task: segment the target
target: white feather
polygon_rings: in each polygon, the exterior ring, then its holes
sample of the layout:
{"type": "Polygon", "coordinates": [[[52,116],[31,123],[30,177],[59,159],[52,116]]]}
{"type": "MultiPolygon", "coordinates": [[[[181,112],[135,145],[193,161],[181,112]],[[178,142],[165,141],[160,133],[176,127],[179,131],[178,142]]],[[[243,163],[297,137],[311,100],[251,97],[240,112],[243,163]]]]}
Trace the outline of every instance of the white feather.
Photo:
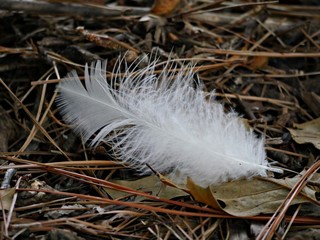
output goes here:
{"type": "Polygon", "coordinates": [[[179,171],[180,175],[191,177],[198,185],[205,186],[243,177],[249,178],[257,175],[266,176],[266,170],[279,171],[270,167],[265,159],[264,140],[256,137],[252,131],[248,131],[235,112],[225,113],[223,106],[211,98],[208,102],[205,98],[205,93],[198,87],[192,88],[194,76],[189,65],[174,75],[176,65],[168,62],[164,67],[160,75],[155,74],[156,62],[150,62],[148,66],[140,70],[136,69],[138,65],[126,67],[124,75],[119,79],[121,60],[118,64],[118,68],[113,72],[111,84],[107,83],[104,70],[99,60],[96,65],[92,64],[90,74],[87,65],[85,69],[85,88],[74,71],[70,73],[67,80],[62,81],[58,88],[60,92],[57,103],[66,122],[73,125],[76,131],[83,136],[86,141],[97,132],[91,143],[94,147],[102,141],[112,142],[120,157],[125,163],[129,163],[143,171],[148,171],[147,163],[154,169],[161,172],[175,172],[179,171]],[[113,87],[117,86],[117,90],[113,87]]]}

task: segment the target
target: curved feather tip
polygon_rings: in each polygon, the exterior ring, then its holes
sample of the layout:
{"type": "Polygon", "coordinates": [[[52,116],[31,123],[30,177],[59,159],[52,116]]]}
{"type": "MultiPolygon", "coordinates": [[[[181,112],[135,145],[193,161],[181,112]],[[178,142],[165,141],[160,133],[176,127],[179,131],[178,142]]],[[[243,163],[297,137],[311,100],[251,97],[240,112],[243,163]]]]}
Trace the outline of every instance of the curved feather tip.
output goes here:
{"type": "Polygon", "coordinates": [[[121,61],[117,63],[117,68],[113,71],[110,83],[107,82],[105,75],[105,65],[98,61],[89,68],[85,67],[85,84],[83,85],[75,71],[69,73],[67,79],[62,81],[57,88],[60,94],[57,100],[57,104],[66,122],[73,125],[76,132],[82,135],[87,142],[92,135],[91,145],[95,146],[102,141],[112,142],[117,154],[123,162],[131,164],[144,172],[148,171],[147,163],[154,169],[161,172],[179,172],[180,176],[191,177],[198,185],[203,186],[240,178],[249,178],[257,175],[266,176],[266,170],[281,172],[281,170],[270,167],[265,159],[264,140],[256,137],[252,131],[248,131],[235,112],[225,113],[223,106],[211,98],[207,101],[204,93],[199,86],[194,88],[194,76],[191,65],[185,66],[182,70],[177,68],[177,64],[167,62],[160,74],[156,74],[156,62],[150,62],[147,67],[137,70],[139,63],[125,67],[125,72],[121,73],[120,67],[121,61]]]}

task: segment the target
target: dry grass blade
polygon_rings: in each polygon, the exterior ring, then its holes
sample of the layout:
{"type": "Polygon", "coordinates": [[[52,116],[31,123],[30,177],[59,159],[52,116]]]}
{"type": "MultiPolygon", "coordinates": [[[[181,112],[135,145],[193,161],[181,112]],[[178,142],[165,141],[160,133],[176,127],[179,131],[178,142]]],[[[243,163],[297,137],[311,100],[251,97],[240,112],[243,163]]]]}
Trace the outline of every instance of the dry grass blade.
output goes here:
{"type": "Polygon", "coordinates": [[[257,239],[262,240],[266,239],[267,240],[272,239],[272,238],[280,224],[285,217],[285,215],[290,205],[290,204],[293,200],[304,187],[308,182],[314,173],[318,171],[320,167],[320,160],[313,165],[307,171],[302,177],[301,179],[292,189],[285,200],[282,203],[277,210],[270,219],[261,232],[257,238],[257,239]]]}
{"type": "Polygon", "coordinates": [[[35,125],[48,139],[61,153],[65,155],[66,158],[68,158],[68,157],[64,152],[55,142],[47,132],[35,118],[32,114],[25,106],[8,87],[3,81],[4,80],[0,79],[0,83],[5,87],[14,99],[18,102],[28,115],[35,125]]]}

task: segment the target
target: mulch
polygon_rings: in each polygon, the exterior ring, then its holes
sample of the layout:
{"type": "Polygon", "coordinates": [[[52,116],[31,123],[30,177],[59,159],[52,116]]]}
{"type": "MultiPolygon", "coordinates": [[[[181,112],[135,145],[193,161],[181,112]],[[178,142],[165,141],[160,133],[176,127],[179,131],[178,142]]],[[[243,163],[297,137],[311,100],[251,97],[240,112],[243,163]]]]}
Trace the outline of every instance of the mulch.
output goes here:
{"type": "MultiPolygon", "coordinates": [[[[108,71],[112,71],[117,59],[124,55],[128,63],[156,52],[160,60],[179,59],[185,63],[191,62],[206,92],[215,91],[216,99],[228,110],[235,109],[255,131],[266,136],[266,148],[269,162],[293,171],[275,175],[276,178],[291,177],[317,163],[320,149],[310,141],[297,143],[289,130],[295,128],[297,124],[305,123],[320,117],[320,4],[316,1],[234,1],[220,0],[213,3],[209,1],[157,1],[143,0],[93,1],[89,4],[84,1],[24,1],[0,1],[0,132],[2,224],[1,236],[5,239],[221,239],[232,237],[243,239],[255,238],[270,216],[236,218],[213,210],[196,201],[190,196],[177,197],[170,201],[159,200],[142,191],[111,183],[116,179],[129,180],[142,178],[134,169],[117,164],[117,160],[112,157],[110,145],[102,144],[94,149],[85,144],[63,121],[55,104],[56,86],[67,73],[74,69],[83,77],[84,64],[103,59],[108,61],[108,71]],[[124,192],[122,197],[115,198],[110,195],[109,189],[124,192]],[[137,201],[138,196],[144,197],[144,201],[137,201]]],[[[312,239],[319,234],[320,209],[315,206],[304,206],[299,213],[300,219],[289,228],[288,239],[312,239]]],[[[273,234],[283,234],[286,221],[273,234]]],[[[320,135],[320,126],[312,130],[320,135]]]]}

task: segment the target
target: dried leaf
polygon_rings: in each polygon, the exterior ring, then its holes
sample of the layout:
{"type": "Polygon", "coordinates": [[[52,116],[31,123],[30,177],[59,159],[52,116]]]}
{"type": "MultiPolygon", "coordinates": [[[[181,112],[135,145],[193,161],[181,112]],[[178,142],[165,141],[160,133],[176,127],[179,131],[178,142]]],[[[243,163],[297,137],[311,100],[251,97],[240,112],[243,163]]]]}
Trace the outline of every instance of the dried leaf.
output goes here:
{"type": "MultiPolygon", "coordinates": [[[[151,175],[153,176],[144,177],[134,181],[120,180],[115,180],[111,181],[111,182],[127,187],[155,195],[161,198],[170,199],[177,197],[185,196],[189,194],[180,189],[176,187],[172,187],[175,185],[173,184],[168,184],[167,181],[169,180],[165,180],[166,184],[162,183],[157,176],[151,175]]],[[[128,193],[110,189],[106,189],[106,190],[114,199],[122,197],[128,196],[128,193]]],[[[136,200],[138,201],[144,199],[143,197],[137,197],[136,200]]]]}
{"type": "Polygon", "coordinates": [[[269,58],[265,56],[256,56],[254,57],[253,58],[251,64],[251,68],[252,66],[253,70],[256,70],[262,68],[268,65],[268,62],[269,58]]]}
{"type": "Polygon", "coordinates": [[[151,14],[152,13],[156,15],[166,15],[174,11],[177,6],[180,2],[180,0],[156,0],[151,10],[151,14]]]}
{"type": "MultiPolygon", "coordinates": [[[[220,185],[210,186],[205,189],[195,185],[190,178],[187,185],[187,186],[193,196],[199,201],[209,205],[215,209],[222,210],[231,215],[236,216],[253,216],[261,214],[269,214],[274,212],[286,197],[290,190],[301,177],[297,176],[293,178],[277,179],[267,179],[257,178],[249,180],[241,180],[224,183],[220,185]]],[[[308,202],[319,203],[316,198],[316,194],[318,190],[315,190],[308,186],[306,186],[300,195],[296,197],[292,203],[293,204],[308,202]]]]}
{"type": "Polygon", "coordinates": [[[1,211],[2,209],[9,210],[12,204],[13,197],[15,193],[15,188],[10,188],[6,189],[0,190],[0,199],[1,197],[0,206],[1,211]]]}
{"type": "Polygon", "coordinates": [[[187,182],[187,186],[190,192],[194,198],[198,201],[206,204],[216,209],[221,209],[220,205],[211,192],[210,187],[204,188],[194,183],[191,178],[188,178],[187,182]]]}
{"type": "Polygon", "coordinates": [[[320,149],[320,118],[318,118],[311,121],[303,123],[304,124],[294,124],[295,129],[289,128],[287,129],[291,132],[292,137],[296,142],[300,144],[311,143],[318,149],[320,149]]]}

